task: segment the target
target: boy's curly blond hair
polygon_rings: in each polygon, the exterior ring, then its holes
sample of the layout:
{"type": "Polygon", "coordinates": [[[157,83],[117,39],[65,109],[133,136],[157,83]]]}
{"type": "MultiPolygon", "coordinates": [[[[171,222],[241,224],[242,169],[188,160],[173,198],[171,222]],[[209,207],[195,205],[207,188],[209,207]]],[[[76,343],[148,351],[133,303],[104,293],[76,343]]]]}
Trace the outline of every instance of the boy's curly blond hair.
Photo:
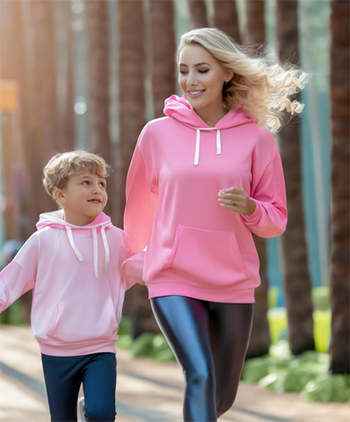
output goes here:
{"type": "Polygon", "coordinates": [[[111,167],[107,164],[103,158],[95,154],[85,151],[68,151],[70,152],[59,153],[53,156],[49,161],[43,170],[44,175],[43,184],[48,194],[52,197],[55,189],[64,189],[66,186],[70,178],[83,172],[88,171],[101,177],[108,177],[111,167]]]}

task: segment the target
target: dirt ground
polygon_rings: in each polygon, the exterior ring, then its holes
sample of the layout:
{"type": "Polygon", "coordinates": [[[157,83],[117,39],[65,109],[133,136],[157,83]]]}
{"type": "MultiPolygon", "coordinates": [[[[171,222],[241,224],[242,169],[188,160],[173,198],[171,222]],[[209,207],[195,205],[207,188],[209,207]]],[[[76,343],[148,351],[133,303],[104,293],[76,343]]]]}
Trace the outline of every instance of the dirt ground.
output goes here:
{"type": "MultiPolygon", "coordinates": [[[[181,422],[182,417],[183,377],[177,363],[162,363],[149,359],[131,359],[127,351],[119,350],[117,355],[118,367],[117,398],[118,422],[181,422]]],[[[30,329],[26,327],[18,327],[0,326],[0,422],[49,422],[49,415],[42,372],[39,348],[30,329]]],[[[280,395],[263,389],[256,385],[241,383],[237,399],[232,409],[220,418],[220,422],[350,422],[350,404],[332,403],[309,403],[302,400],[297,394],[291,393],[280,395]]]]}

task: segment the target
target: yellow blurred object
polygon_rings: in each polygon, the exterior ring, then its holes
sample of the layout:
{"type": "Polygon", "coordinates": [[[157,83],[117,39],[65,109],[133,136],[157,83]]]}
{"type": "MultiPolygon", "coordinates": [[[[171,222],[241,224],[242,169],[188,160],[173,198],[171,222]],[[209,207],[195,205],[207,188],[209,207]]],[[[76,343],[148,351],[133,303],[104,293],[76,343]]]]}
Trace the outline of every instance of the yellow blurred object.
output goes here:
{"type": "MultiPolygon", "coordinates": [[[[329,310],[322,311],[318,310],[313,312],[315,349],[319,352],[328,353],[331,334],[331,311],[329,310]]],[[[288,327],[285,307],[277,307],[269,309],[268,316],[271,340],[272,346],[282,339],[282,335],[288,327]]]]}
{"type": "Polygon", "coordinates": [[[276,344],[281,338],[281,332],[287,329],[287,319],[286,312],[285,308],[281,307],[276,307],[268,310],[268,316],[270,332],[271,340],[272,345],[276,344]]]}
{"type": "Polygon", "coordinates": [[[11,112],[15,111],[18,107],[18,91],[19,91],[17,82],[12,80],[0,80],[0,112],[11,112]]]}
{"type": "Polygon", "coordinates": [[[314,323],[314,331],[315,347],[317,351],[321,352],[328,353],[329,346],[331,334],[331,310],[326,310],[324,311],[314,311],[313,315],[314,323]]]}

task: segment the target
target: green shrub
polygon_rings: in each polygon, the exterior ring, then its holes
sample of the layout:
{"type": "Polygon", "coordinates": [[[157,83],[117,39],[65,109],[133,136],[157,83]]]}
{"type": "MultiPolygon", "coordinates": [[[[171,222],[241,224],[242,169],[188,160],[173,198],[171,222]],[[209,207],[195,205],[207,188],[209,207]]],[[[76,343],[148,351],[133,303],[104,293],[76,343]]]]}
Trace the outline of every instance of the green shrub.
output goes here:
{"type": "Polygon", "coordinates": [[[307,383],[300,395],[309,401],[330,402],[346,402],[350,400],[349,375],[332,375],[324,374],[315,379],[307,383]]]}
{"type": "Polygon", "coordinates": [[[118,336],[117,345],[118,348],[123,349],[129,350],[131,347],[133,343],[133,341],[130,335],[126,334],[124,334],[118,336]]]}
{"type": "Polygon", "coordinates": [[[130,350],[132,357],[151,357],[153,349],[152,342],[156,334],[147,332],[142,334],[137,338],[135,339],[130,349],[130,350]]]}
{"type": "Polygon", "coordinates": [[[320,287],[316,287],[312,289],[312,298],[314,310],[324,311],[330,309],[330,294],[329,287],[321,286],[320,287]]]}

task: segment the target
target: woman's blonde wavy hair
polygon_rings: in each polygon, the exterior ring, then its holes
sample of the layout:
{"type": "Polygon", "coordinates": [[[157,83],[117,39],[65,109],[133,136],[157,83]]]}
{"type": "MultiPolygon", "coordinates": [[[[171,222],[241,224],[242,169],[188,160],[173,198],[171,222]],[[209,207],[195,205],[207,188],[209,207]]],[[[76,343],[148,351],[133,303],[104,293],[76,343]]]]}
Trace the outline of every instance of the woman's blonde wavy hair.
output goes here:
{"type": "Polygon", "coordinates": [[[303,89],[307,83],[309,75],[297,67],[289,63],[282,65],[275,63],[270,63],[263,54],[254,52],[238,44],[224,32],[215,28],[202,28],[192,30],[182,35],[179,43],[177,55],[178,60],[183,47],[192,43],[197,43],[207,49],[223,68],[232,69],[235,73],[230,82],[224,86],[223,91],[224,106],[228,109],[235,109],[240,103],[245,111],[258,119],[258,126],[265,127],[275,133],[281,126],[287,110],[291,115],[301,113],[304,106],[297,99],[289,99],[303,89]]]}

